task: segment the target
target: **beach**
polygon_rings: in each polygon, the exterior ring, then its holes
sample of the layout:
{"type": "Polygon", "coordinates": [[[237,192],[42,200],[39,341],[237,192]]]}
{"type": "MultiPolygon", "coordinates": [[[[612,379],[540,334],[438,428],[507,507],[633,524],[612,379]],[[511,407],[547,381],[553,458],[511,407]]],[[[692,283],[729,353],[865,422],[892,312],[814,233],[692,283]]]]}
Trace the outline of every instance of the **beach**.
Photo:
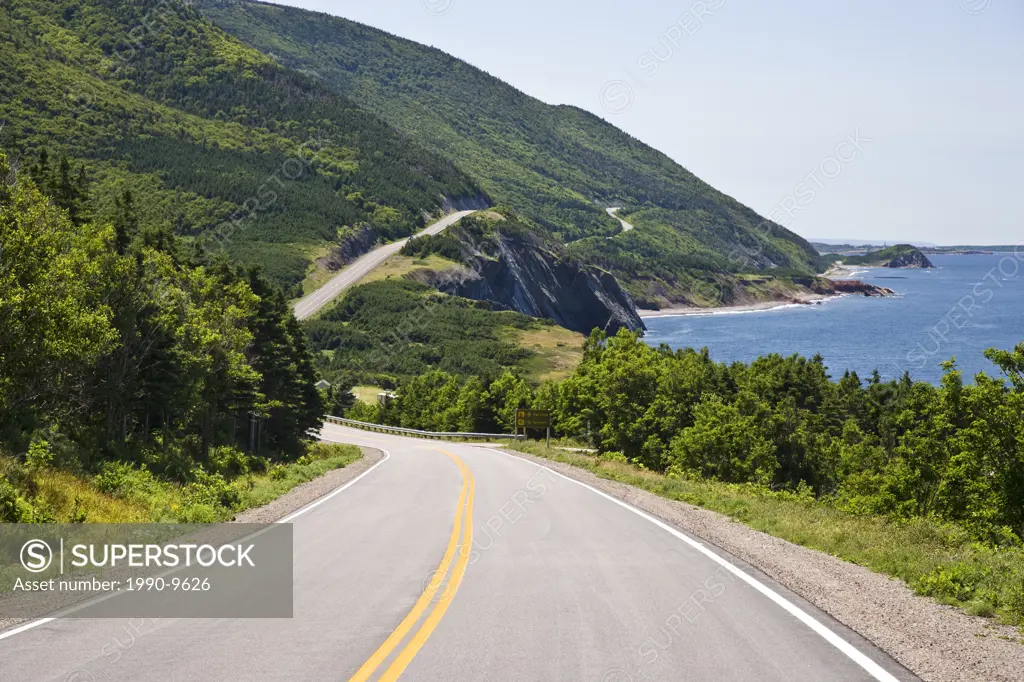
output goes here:
{"type": "Polygon", "coordinates": [[[817,304],[828,299],[837,297],[817,294],[807,294],[783,300],[764,301],[727,306],[707,307],[678,306],[663,308],[659,310],[637,309],[640,317],[646,319],[652,318],[697,315],[726,314],[732,314],[767,311],[778,308],[817,304]]]}

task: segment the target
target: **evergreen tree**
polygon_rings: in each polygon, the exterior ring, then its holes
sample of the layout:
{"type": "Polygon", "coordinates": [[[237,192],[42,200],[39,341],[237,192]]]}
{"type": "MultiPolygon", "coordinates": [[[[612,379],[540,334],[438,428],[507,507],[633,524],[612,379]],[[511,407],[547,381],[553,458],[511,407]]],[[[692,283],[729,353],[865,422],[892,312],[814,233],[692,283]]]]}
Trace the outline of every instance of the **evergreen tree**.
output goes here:
{"type": "Polygon", "coordinates": [[[116,252],[121,255],[127,252],[139,228],[139,220],[135,210],[134,197],[131,191],[126,189],[119,198],[115,198],[115,212],[114,223],[116,252]]]}
{"type": "Polygon", "coordinates": [[[306,431],[319,428],[324,412],[323,400],[313,385],[316,379],[311,358],[304,335],[282,295],[254,269],[248,275],[249,286],[259,299],[255,316],[250,324],[253,342],[248,352],[252,366],[261,374],[259,391],[264,400],[258,406],[258,413],[265,421],[262,433],[267,445],[274,450],[293,455],[301,453],[301,437],[306,431]]]}
{"type": "MultiPolygon", "coordinates": [[[[250,414],[262,419],[261,451],[268,457],[294,458],[303,452],[311,430],[319,426],[323,410],[306,341],[280,290],[256,274],[244,275],[222,261],[203,268],[180,258],[174,237],[166,230],[149,230],[137,240],[134,201],[130,188],[117,198],[117,225],[74,224],[67,206],[84,205],[71,165],[62,161],[44,195],[28,175],[15,176],[0,154],[0,306],[5,324],[0,329],[0,447],[22,453],[34,431],[41,427],[70,439],[78,467],[96,471],[107,459],[145,462],[155,472],[181,480],[203,475],[197,468],[220,466],[211,458],[214,447],[245,443],[250,414]]],[[[35,170],[46,167],[45,155],[35,170]]]]}

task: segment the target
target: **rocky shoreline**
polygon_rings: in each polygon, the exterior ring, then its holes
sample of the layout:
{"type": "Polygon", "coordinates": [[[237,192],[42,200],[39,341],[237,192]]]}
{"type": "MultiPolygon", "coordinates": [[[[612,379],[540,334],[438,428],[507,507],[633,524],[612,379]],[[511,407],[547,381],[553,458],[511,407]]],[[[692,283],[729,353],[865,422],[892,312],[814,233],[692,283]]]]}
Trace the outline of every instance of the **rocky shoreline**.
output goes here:
{"type": "Polygon", "coordinates": [[[895,295],[895,291],[886,287],[882,287],[854,279],[828,280],[834,289],[835,293],[842,294],[860,294],[864,296],[871,296],[882,297],[895,295]]]}
{"type": "Polygon", "coordinates": [[[795,293],[790,296],[772,300],[713,307],[675,306],[655,310],[637,308],[640,317],[646,319],[661,317],[753,312],[768,310],[796,305],[809,305],[820,304],[829,299],[846,295],[858,295],[870,297],[887,297],[897,294],[894,290],[854,279],[835,279],[809,278],[809,282],[800,282],[811,293],[795,293]]]}

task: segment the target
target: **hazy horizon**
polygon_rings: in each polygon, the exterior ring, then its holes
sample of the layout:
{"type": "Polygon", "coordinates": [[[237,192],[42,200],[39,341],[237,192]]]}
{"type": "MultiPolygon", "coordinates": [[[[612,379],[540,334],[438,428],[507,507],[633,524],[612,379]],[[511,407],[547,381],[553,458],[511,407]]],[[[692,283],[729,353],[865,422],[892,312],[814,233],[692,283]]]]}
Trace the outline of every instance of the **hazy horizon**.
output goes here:
{"type": "Polygon", "coordinates": [[[927,242],[939,244],[1009,244],[1019,242],[1024,210],[1012,197],[1024,183],[1024,173],[1016,161],[1024,157],[1024,136],[1020,129],[1024,98],[1015,84],[1024,70],[1024,7],[1000,0],[817,3],[799,0],[780,8],[736,0],[683,1],[638,0],[625,13],[606,0],[589,3],[525,1],[503,6],[458,0],[379,0],[374,4],[297,0],[277,1],[348,18],[451,53],[547,103],[579,105],[663,152],[713,186],[808,238],[927,242]],[[859,152],[843,140],[859,138],[859,152]]]}

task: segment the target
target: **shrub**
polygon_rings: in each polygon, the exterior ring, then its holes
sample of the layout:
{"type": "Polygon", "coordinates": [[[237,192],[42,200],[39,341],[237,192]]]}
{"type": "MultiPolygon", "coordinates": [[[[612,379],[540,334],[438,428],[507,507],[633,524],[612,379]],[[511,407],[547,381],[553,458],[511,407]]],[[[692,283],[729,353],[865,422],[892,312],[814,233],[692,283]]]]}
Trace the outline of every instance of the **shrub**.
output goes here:
{"type": "Polygon", "coordinates": [[[211,470],[228,478],[232,478],[250,473],[252,467],[252,460],[257,458],[251,457],[237,448],[230,446],[222,446],[211,450],[209,457],[209,462],[211,470]]]}
{"type": "Polygon", "coordinates": [[[39,469],[51,466],[53,462],[54,456],[48,441],[40,438],[34,438],[30,444],[26,457],[26,465],[32,469],[39,469]]]}
{"type": "Polygon", "coordinates": [[[209,473],[198,467],[191,472],[193,480],[182,488],[182,494],[185,506],[206,505],[212,508],[220,507],[230,509],[238,502],[238,492],[230,486],[224,476],[218,473],[209,473]]]}
{"type": "Polygon", "coordinates": [[[973,571],[967,566],[963,564],[953,564],[948,566],[941,566],[920,578],[914,587],[919,593],[928,595],[946,603],[967,602],[973,598],[976,586],[986,577],[983,572],[973,571]]]}
{"type": "Polygon", "coordinates": [[[54,523],[56,520],[52,511],[43,499],[37,497],[30,501],[21,496],[17,489],[7,481],[0,480],[0,522],[11,523],[54,523]]]}
{"type": "Polygon", "coordinates": [[[358,421],[371,422],[378,422],[380,418],[380,407],[377,405],[372,405],[359,401],[355,401],[351,408],[345,414],[346,418],[358,421]]]}
{"type": "Polygon", "coordinates": [[[160,494],[162,485],[144,465],[137,467],[131,463],[115,461],[105,463],[98,474],[94,478],[94,484],[102,492],[133,502],[147,502],[160,494]]]}
{"type": "Polygon", "coordinates": [[[22,512],[23,501],[17,493],[13,486],[6,481],[0,479],[0,522],[9,523],[17,523],[22,522],[23,510],[22,512]]]}

